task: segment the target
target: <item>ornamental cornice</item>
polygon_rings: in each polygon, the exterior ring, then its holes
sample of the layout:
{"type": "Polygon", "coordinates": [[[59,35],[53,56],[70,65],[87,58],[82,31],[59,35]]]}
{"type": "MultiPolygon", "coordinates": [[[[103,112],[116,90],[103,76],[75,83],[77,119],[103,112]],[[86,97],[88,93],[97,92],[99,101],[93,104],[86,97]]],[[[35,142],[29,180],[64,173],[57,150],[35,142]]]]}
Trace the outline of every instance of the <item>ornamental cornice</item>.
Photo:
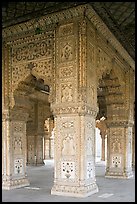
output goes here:
{"type": "Polygon", "coordinates": [[[75,7],[64,10],[46,15],[38,18],[33,19],[23,23],[17,24],[13,26],[3,29],[2,34],[3,40],[8,41],[21,37],[21,35],[28,35],[32,34],[34,35],[37,28],[41,28],[45,30],[48,29],[49,31],[50,27],[55,28],[60,22],[75,19],[79,17],[87,17],[87,18],[102,35],[111,46],[116,50],[129,65],[130,66],[134,69],[135,69],[135,63],[131,56],[127,52],[116,38],[111,32],[105,24],[94,10],[91,5],[87,4],[83,5],[79,5],[75,7]]]}
{"type": "Polygon", "coordinates": [[[106,124],[108,128],[115,127],[125,127],[125,128],[129,127],[133,127],[134,123],[134,121],[112,121],[108,120],[106,123],[106,124]]]}
{"type": "Polygon", "coordinates": [[[2,121],[4,121],[2,122],[15,120],[20,121],[27,121],[29,116],[29,114],[25,112],[23,111],[25,110],[4,110],[2,114],[2,121]]]}
{"type": "Polygon", "coordinates": [[[88,106],[85,104],[75,104],[73,107],[72,105],[70,106],[62,107],[62,105],[59,105],[51,104],[51,108],[54,114],[54,115],[65,114],[77,114],[81,116],[84,115],[91,115],[95,117],[96,117],[98,110],[98,108],[94,109],[96,108],[93,109],[92,107],[88,106]]]}
{"type": "Polygon", "coordinates": [[[23,108],[22,110],[15,110],[11,111],[11,113],[10,117],[12,120],[19,121],[25,121],[26,123],[27,119],[28,121],[29,113],[24,112],[23,108]]]}
{"type": "Polygon", "coordinates": [[[76,19],[74,18],[83,16],[84,11],[86,6],[80,5],[78,6],[57,12],[50,14],[48,14],[44,16],[38,18],[32,19],[28,21],[23,23],[17,24],[13,26],[8,27],[2,30],[2,35],[3,39],[5,39],[9,40],[13,38],[13,36],[18,37],[20,36],[18,35],[22,35],[26,34],[29,35],[29,33],[33,33],[34,34],[36,29],[39,28],[41,28],[45,30],[48,29],[56,27],[61,21],[65,20],[76,19]]]}

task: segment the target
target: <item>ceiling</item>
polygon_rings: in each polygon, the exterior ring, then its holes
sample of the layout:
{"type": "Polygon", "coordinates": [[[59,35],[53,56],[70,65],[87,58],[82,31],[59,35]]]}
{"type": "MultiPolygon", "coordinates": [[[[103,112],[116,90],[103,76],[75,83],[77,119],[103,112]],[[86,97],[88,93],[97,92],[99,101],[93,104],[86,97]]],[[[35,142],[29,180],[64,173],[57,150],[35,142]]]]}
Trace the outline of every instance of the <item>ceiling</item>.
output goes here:
{"type": "Polygon", "coordinates": [[[2,2],[2,28],[4,28],[29,20],[32,18],[39,17],[43,15],[64,9],[70,8],[70,7],[79,5],[80,4],[84,4],[86,3],[90,4],[102,19],[111,31],[120,42],[134,60],[135,60],[135,2],[8,2],[4,1],[6,2],[2,2]]]}

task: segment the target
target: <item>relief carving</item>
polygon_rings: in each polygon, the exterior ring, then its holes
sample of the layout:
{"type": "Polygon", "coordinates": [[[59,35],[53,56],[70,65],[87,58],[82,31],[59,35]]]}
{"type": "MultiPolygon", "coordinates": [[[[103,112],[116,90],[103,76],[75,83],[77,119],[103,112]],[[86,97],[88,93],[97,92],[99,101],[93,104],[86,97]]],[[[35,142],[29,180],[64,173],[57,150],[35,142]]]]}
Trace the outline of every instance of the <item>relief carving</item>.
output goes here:
{"type": "Polygon", "coordinates": [[[68,35],[72,35],[73,33],[73,23],[71,23],[66,25],[60,26],[59,31],[59,36],[63,37],[68,35]]]}
{"type": "Polygon", "coordinates": [[[86,148],[88,157],[90,155],[93,155],[93,139],[90,137],[88,137],[87,142],[87,147],[86,148]]]}
{"type": "Polygon", "coordinates": [[[112,143],[112,151],[113,153],[118,152],[116,153],[121,153],[122,149],[121,143],[119,138],[115,138],[112,143]]]}
{"type": "Polygon", "coordinates": [[[71,102],[73,99],[72,85],[73,84],[65,84],[67,85],[62,85],[62,90],[61,101],[64,102],[71,102]]]}
{"type": "Polygon", "coordinates": [[[72,120],[71,122],[67,121],[67,122],[62,123],[62,127],[65,128],[73,128],[74,126],[74,122],[72,120]]]}
{"type": "Polygon", "coordinates": [[[60,70],[60,78],[64,78],[73,77],[74,75],[74,69],[71,65],[71,68],[70,66],[68,67],[61,67],[60,70]]]}
{"type": "Polygon", "coordinates": [[[38,42],[32,42],[16,48],[13,48],[12,55],[12,59],[13,61],[11,62],[15,63],[19,63],[24,62],[30,60],[34,60],[44,56],[45,57],[52,57],[53,49],[53,40],[51,39],[44,39],[46,40],[42,40],[38,42]]]}
{"type": "Polygon", "coordinates": [[[123,142],[123,130],[117,129],[118,128],[113,128],[113,130],[111,130],[111,141],[110,145],[111,149],[110,147],[111,152],[116,153],[122,153],[123,149],[122,140],[123,142]]]}
{"type": "Polygon", "coordinates": [[[17,154],[22,153],[22,141],[21,137],[17,138],[16,136],[14,139],[14,153],[17,154]]]}
{"type": "Polygon", "coordinates": [[[62,48],[61,50],[61,54],[60,59],[61,57],[61,62],[68,61],[69,61],[73,59],[73,51],[72,44],[69,43],[65,43],[62,48]]]}
{"type": "Polygon", "coordinates": [[[103,73],[107,72],[109,74],[112,68],[111,58],[100,48],[98,46],[97,53],[97,75],[99,80],[102,76],[103,74],[103,73]]]}
{"type": "Polygon", "coordinates": [[[32,71],[32,73],[35,77],[35,75],[43,78],[44,80],[45,78],[51,80],[53,76],[52,75],[52,70],[53,64],[52,59],[46,59],[43,61],[40,60],[34,63],[35,66],[32,71]]]}
{"type": "Polygon", "coordinates": [[[69,134],[68,134],[63,141],[63,145],[61,146],[63,146],[62,151],[62,155],[65,156],[71,156],[75,155],[75,149],[73,135],[69,134]]]}
{"type": "Polygon", "coordinates": [[[23,127],[22,123],[20,123],[16,122],[18,123],[14,122],[14,131],[17,132],[22,132],[23,131],[23,127]]]}
{"type": "Polygon", "coordinates": [[[13,93],[14,91],[17,87],[19,83],[20,82],[24,80],[24,78],[25,78],[30,74],[30,70],[28,68],[25,64],[22,64],[18,65],[14,65],[12,68],[12,89],[13,93]]]}
{"type": "MultiPolygon", "coordinates": [[[[95,60],[95,49],[93,45],[91,44],[89,44],[89,49],[90,57],[89,55],[90,59],[90,64],[94,64],[95,60]]],[[[90,66],[90,69],[92,69],[92,66],[90,66]]]]}

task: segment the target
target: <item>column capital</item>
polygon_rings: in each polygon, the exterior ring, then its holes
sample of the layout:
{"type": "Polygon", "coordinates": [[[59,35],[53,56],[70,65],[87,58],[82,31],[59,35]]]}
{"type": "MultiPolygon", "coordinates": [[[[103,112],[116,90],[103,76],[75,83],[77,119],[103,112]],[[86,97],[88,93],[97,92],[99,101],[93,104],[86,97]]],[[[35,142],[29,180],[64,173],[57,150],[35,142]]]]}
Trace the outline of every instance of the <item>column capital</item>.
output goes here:
{"type": "Polygon", "coordinates": [[[107,120],[106,123],[107,127],[110,127],[108,128],[113,127],[126,127],[124,128],[129,127],[133,127],[134,123],[134,121],[130,121],[124,120],[126,121],[122,120],[124,121],[113,121],[107,120]]]}
{"type": "Polygon", "coordinates": [[[16,110],[11,110],[10,113],[9,118],[10,120],[21,121],[27,121],[29,116],[29,115],[26,111],[25,113],[23,109],[18,109],[16,110]]]}
{"type": "Polygon", "coordinates": [[[94,107],[94,109],[91,107],[85,104],[79,104],[69,105],[69,106],[66,104],[63,105],[63,107],[61,103],[60,105],[54,104],[56,105],[51,104],[51,108],[54,114],[54,115],[65,114],[77,114],[81,116],[84,115],[82,116],[87,115],[91,115],[95,117],[96,117],[96,116],[98,112],[98,108],[95,109],[94,107]]]}

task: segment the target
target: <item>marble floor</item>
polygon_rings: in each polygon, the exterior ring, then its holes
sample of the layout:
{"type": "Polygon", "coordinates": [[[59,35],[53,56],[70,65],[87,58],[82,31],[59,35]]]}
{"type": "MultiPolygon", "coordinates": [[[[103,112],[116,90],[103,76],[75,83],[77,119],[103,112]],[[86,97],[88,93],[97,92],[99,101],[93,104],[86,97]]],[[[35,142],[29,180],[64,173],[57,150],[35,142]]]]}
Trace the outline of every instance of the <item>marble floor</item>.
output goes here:
{"type": "Polygon", "coordinates": [[[127,179],[123,179],[105,178],[105,163],[103,162],[97,162],[96,165],[96,182],[98,186],[99,190],[99,192],[88,197],[84,198],[76,198],[72,197],[62,196],[50,195],[50,191],[53,185],[54,164],[53,161],[45,161],[45,165],[41,166],[28,166],[27,168],[27,172],[30,183],[30,187],[24,187],[16,189],[10,190],[2,190],[2,202],[135,202],[135,174],[133,178],[127,179]]]}

